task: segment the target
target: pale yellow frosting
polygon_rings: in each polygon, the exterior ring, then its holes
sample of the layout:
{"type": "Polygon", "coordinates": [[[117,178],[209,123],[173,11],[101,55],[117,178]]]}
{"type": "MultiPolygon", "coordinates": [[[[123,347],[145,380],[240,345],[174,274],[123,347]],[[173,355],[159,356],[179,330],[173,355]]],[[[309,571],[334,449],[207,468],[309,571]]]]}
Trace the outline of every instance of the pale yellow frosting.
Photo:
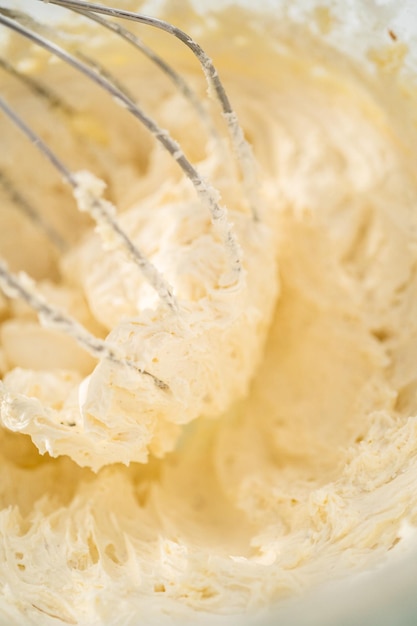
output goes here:
{"type": "MultiPolygon", "coordinates": [[[[97,100],[98,93],[80,80],[67,95],[68,73],[60,64],[48,67],[52,87],[69,98],[76,111],[58,114],[51,143],[65,145],[65,158],[72,169],[88,169],[108,182],[109,195],[120,211],[120,223],[174,287],[181,314],[167,311],[133,265],[118,250],[103,250],[99,239],[40,158],[37,176],[30,174],[34,156],[8,127],[4,132],[12,159],[19,159],[21,181],[71,241],[70,250],[59,256],[31,225],[21,226],[12,248],[0,228],[0,244],[12,268],[34,274],[44,295],[170,387],[168,399],[149,377],[107,361],[98,364],[70,339],[37,324],[36,316],[19,302],[0,300],[1,439],[0,492],[0,617],[15,624],[154,624],[215,621],[294,595],[326,581],[374,567],[403,549],[405,535],[413,537],[417,514],[417,273],[417,188],[415,166],[415,130],[410,113],[413,97],[385,67],[369,75],[288,23],[272,31],[232,9],[200,33],[203,45],[215,60],[257,158],[261,220],[255,223],[247,210],[232,159],[210,140],[181,97],[146,65],[118,47],[108,47],[103,56],[118,63],[118,72],[131,89],[147,85],[140,99],[175,137],[220,191],[243,252],[244,277],[235,289],[221,287],[221,277],[229,272],[226,249],[175,163],[111,101],[97,100]]],[[[170,50],[169,56],[205,94],[187,54],[170,50]]],[[[1,218],[9,230],[22,219],[7,203],[1,218]]],[[[50,119],[41,105],[31,115],[40,126],[50,119]]],[[[10,81],[9,88],[18,103],[21,89],[10,81]]]]}

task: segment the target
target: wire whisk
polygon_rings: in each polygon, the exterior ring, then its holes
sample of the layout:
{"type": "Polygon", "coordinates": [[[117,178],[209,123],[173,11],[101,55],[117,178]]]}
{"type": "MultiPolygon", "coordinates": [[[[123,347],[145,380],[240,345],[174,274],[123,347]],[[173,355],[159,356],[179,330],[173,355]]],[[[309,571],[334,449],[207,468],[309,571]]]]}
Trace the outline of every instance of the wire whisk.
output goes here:
{"type": "MultiPolygon", "coordinates": [[[[95,84],[131,114],[169,154],[193,187],[197,205],[207,211],[215,232],[222,242],[228,268],[219,279],[221,296],[211,297],[216,314],[212,318],[219,320],[220,301],[226,295],[229,299],[229,309],[235,311],[228,321],[212,323],[200,307],[200,321],[195,323],[196,311],[189,303],[179,302],[175,289],[129,234],[112,203],[103,197],[103,185],[89,172],[71,170],[50,144],[17,111],[15,105],[0,95],[0,109],[7,118],[39,151],[71,190],[80,211],[87,213],[95,222],[106,250],[122,252],[140,271],[159,297],[160,303],[157,323],[145,313],[146,322],[171,338],[179,338],[187,347],[181,358],[197,340],[205,347],[195,351],[197,368],[216,368],[216,356],[224,340],[236,343],[240,323],[252,333],[252,339],[246,337],[249,347],[256,343],[259,321],[253,313],[247,318],[242,311],[250,298],[261,316],[267,320],[277,291],[271,286],[267,298],[251,267],[263,256],[272,273],[275,261],[271,257],[271,236],[259,217],[258,184],[254,157],[217,71],[206,52],[184,31],[161,19],[78,0],[49,0],[53,4],[78,14],[127,42],[140,51],[163,72],[196,112],[210,139],[219,146],[224,145],[213,122],[201,100],[180,73],[132,32],[115,20],[129,21],[163,31],[181,41],[198,59],[209,87],[221,109],[240,174],[242,188],[248,211],[239,217],[238,231],[250,234],[251,242],[244,249],[215,186],[205,178],[187,156],[180,144],[147,113],[117,77],[83,52],[69,51],[50,37],[44,26],[25,13],[0,7],[0,25],[66,64],[95,84]],[[208,329],[205,336],[204,323],[208,329]]],[[[12,272],[5,260],[0,260],[0,286],[9,298],[22,300],[34,310],[45,327],[59,331],[74,339],[98,361],[98,370],[110,386],[122,385],[119,374],[122,370],[131,386],[140,374],[148,394],[145,413],[152,415],[153,440],[160,426],[155,416],[163,413],[163,422],[186,423],[203,412],[213,412],[210,405],[223,406],[250,379],[250,357],[245,356],[246,363],[226,394],[227,400],[213,401],[213,389],[204,384],[204,375],[200,376],[197,393],[188,391],[186,401],[175,388],[178,373],[173,377],[156,356],[151,359],[142,358],[138,349],[131,355],[126,354],[125,339],[120,339],[120,328],[112,330],[107,338],[98,338],[78,321],[48,300],[34,281],[25,274],[12,272]]],[[[126,439],[135,439],[134,430],[115,443],[113,433],[111,437],[115,455],[97,454],[97,441],[91,445],[95,450],[70,455],[80,463],[97,468],[107,461],[146,460],[152,435],[147,438],[144,452],[125,455],[126,439]]],[[[62,237],[36,211],[4,173],[0,172],[0,183],[11,201],[42,229],[61,251],[66,247],[62,237]]],[[[51,107],[63,105],[52,90],[15,66],[7,58],[0,60],[0,68],[22,82],[36,97],[46,100],[51,107]]],[[[66,444],[58,451],[50,441],[65,441],[62,429],[66,424],[61,420],[54,435],[41,435],[26,419],[27,430],[39,447],[53,455],[69,452],[66,444]]],[[[71,419],[71,424],[76,424],[80,440],[90,415],[85,407],[89,383],[84,382],[78,391],[81,422],[71,419]]],[[[16,401],[4,386],[2,422],[11,428],[17,414],[16,401]]],[[[103,421],[99,440],[117,412],[113,403],[103,421]]],[[[216,372],[214,386],[227,385],[216,372]]],[[[228,368],[237,357],[236,345],[228,361],[228,368]]],[[[48,413],[51,423],[58,418],[48,413]]],[[[34,412],[44,410],[32,405],[34,412]]],[[[183,350],[176,343],[174,350],[183,350]]]]}

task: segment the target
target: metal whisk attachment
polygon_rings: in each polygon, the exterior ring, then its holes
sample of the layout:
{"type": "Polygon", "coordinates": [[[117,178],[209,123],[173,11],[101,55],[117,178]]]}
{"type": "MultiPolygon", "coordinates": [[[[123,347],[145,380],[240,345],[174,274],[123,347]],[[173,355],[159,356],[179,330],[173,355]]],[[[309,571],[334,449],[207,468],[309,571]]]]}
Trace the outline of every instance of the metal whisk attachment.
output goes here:
{"type": "MultiPolygon", "coordinates": [[[[141,108],[125,87],[109,73],[85,56],[69,52],[46,36],[44,27],[27,14],[0,7],[0,24],[47,51],[95,83],[127,110],[141,123],[172,157],[192,184],[199,199],[209,212],[213,225],[220,232],[230,261],[231,275],[230,284],[238,284],[241,273],[241,249],[228,219],[227,209],[220,204],[218,191],[205,180],[187,157],[180,145],[141,108]]],[[[241,174],[244,193],[254,220],[258,220],[255,171],[251,150],[245,139],[237,118],[215,67],[203,49],[188,35],[178,28],[160,19],[78,0],[49,0],[51,4],[58,5],[92,20],[102,27],[111,31],[142,52],[165,73],[194,108],[211,136],[216,138],[217,133],[202,103],[188,84],[167,62],[142,42],[137,35],[113,19],[131,21],[164,31],[184,43],[199,60],[210,89],[218,101],[227,124],[232,146],[241,174]]],[[[137,266],[168,308],[175,312],[179,312],[179,306],[172,288],[151,261],[141,252],[121,226],[113,206],[91,190],[82,175],[70,170],[49,144],[44,141],[4,98],[0,96],[0,109],[54,167],[71,189],[80,209],[87,212],[101,228],[111,232],[114,246],[122,249],[137,266]]],[[[106,341],[97,338],[79,323],[51,304],[37,291],[36,286],[27,276],[11,273],[5,261],[0,260],[0,286],[8,297],[22,299],[34,309],[42,322],[74,337],[80,345],[98,359],[106,359],[136,368],[135,364],[117,353],[106,341]]],[[[62,240],[50,225],[46,224],[4,174],[0,173],[0,183],[9,197],[35,221],[59,247],[63,246],[62,240]]],[[[22,73],[6,60],[0,60],[0,67],[25,83],[35,95],[54,103],[54,94],[36,80],[22,73]]],[[[152,377],[159,388],[164,389],[165,383],[149,373],[138,368],[144,374],[152,377]]]]}
{"type": "MultiPolygon", "coordinates": [[[[42,454],[70,456],[77,464],[97,470],[110,463],[146,462],[150,454],[161,457],[175,448],[185,425],[202,416],[219,417],[246,394],[262,353],[279,286],[277,275],[275,234],[268,224],[258,220],[254,161],[249,147],[215,68],[203,49],[184,32],[162,20],[75,0],[50,0],[64,9],[81,13],[80,21],[94,40],[79,53],[80,31],[72,32],[70,20],[58,33],[29,16],[6,8],[0,10],[0,24],[11,31],[7,58],[0,61],[0,71],[9,73],[0,107],[8,124],[2,126],[14,159],[3,153],[4,172],[0,174],[1,193],[9,198],[5,211],[13,224],[19,208],[61,252],[59,281],[53,282],[54,264],[49,262],[49,249],[30,270],[33,276],[47,279],[36,283],[24,273],[14,273],[14,266],[29,268],[37,245],[30,242],[30,260],[8,248],[10,266],[0,260],[0,286],[11,301],[0,300],[1,328],[0,366],[5,373],[0,383],[0,426],[29,436],[42,454]],[[200,62],[211,93],[220,106],[235,158],[231,159],[214,110],[206,111],[206,101],[196,95],[180,74],[139,40],[134,26],[129,30],[119,24],[119,17],[167,32],[188,47],[200,62]],[[164,77],[149,89],[148,101],[157,103],[161,117],[183,138],[181,145],[136,102],[134,79],[149,76],[148,69],[123,52],[128,44],[143,52],[165,73],[188,103],[184,114],[176,91],[167,91],[164,77]],[[52,167],[71,191],[79,208],[96,222],[98,236],[86,231],[83,241],[67,250],[61,234],[67,208],[60,186],[50,176],[52,167]],[[233,227],[217,189],[200,172],[204,168],[233,202],[233,227]],[[103,198],[103,184],[108,179],[117,202],[126,200],[125,212],[119,216],[112,203],[103,198]],[[25,155],[24,142],[33,144],[47,164],[37,172],[33,151],[25,155]],[[15,176],[28,183],[37,175],[30,201],[23,185],[14,185],[15,176]],[[150,140],[158,141],[162,149],[156,152],[139,144],[150,140]],[[74,339],[96,359],[94,363],[73,344],[74,339]],[[21,301],[37,312],[41,329],[21,301]],[[94,170],[103,180],[77,166],[81,163],[94,170]],[[200,120],[193,131],[196,118],[187,116],[191,106],[200,120]],[[108,71],[121,60],[116,78],[108,71]],[[126,180],[133,187],[117,195],[126,180]],[[114,35],[125,41],[113,48],[114,35]],[[39,215],[34,205],[46,201],[39,215]],[[60,213],[59,225],[54,219],[55,206],[60,213]],[[20,96],[29,92],[32,97],[28,101],[20,96]],[[136,275],[134,263],[143,275],[136,275]]],[[[74,237],[78,227],[71,222],[67,237],[74,237]]],[[[3,233],[1,245],[9,245],[3,233]]]]}

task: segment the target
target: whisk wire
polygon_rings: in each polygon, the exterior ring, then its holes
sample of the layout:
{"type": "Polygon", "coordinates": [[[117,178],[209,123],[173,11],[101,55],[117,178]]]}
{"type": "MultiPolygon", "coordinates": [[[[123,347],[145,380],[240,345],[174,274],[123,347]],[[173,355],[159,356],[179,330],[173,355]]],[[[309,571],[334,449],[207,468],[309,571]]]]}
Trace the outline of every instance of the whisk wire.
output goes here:
{"type": "Polygon", "coordinates": [[[73,112],[72,108],[49,89],[33,78],[21,72],[5,59],[0,57],[0,67],[7,72],[16,78],[31,89],[32,92],[41,98],[45,99],[49,104],[50,106],[59,108],[68,114],[74,113],[73,112]]]}
{"type": "Polygon", "coordinates": [[[45,322],[48,326],[73,337],[89,354],[98,359],[106,359],[117,364],[132,367],[144,375],[151,377],[158,388],[165,391],[169,389],[167,384],[149,372],[138,367],[134,362],[119,355],[115,349],[109,345],[108,341],[102,340],[91,334],[87,329],[66,313],[46,301],[33,286],[31,280],[24,274],[18,275],[11,273],[5,262],[0,259],[0,284],[4,292],[12,298],[19,297],[37,312],[41,322],[45,322]]]}
{"type": "Polygon", "coordinates": [[[184,78],[159,55],[142,41],[138,36],[119,24],[102,18],[101,16],[92,12],[71,7],[72,11],[81,15],[99,24],[119,36],[139,50],[163,72],[168,76],[176,88],[192,106],[203,123],[211,136],[218,142],[220,138],[217,131],[200,99],[184,78]]]}
{"type": "Polygon", "coordinates": [[[18,207],[24,214],[28,216],[31,221],[42,231],[59,251],[64,251],[67,247],[65,240],[61,236],[59,232],[46,220],[42,216],[20,191],[18,191],[8,177],[0,170],[0,184],[3,190],[10,199],[14,205],[18,207]]]}

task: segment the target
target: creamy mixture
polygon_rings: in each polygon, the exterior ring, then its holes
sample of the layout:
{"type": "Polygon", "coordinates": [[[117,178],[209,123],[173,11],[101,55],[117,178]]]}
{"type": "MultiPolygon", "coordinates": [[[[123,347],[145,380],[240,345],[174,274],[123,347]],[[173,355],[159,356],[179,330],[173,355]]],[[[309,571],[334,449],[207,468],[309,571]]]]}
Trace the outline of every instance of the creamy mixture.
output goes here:
{"type": "MultiPolygon", "coordinates": [[[[209,181],[219,189],[241,249],[243,269],[235,283],[230,281],[230,260],[224,242],[177,165],[123,109],[61,63],[49,63],[46,55],[12,40],[8,53],[24,73],[48,84],[66,106],[35,100],[18,80],[3,73],[0,80],[7,96],[74,171],[87,170],[107,183],[105,194],[117,208],[121,225],[173,287],[180,311],[169,311],[123,251],[106,246],[50,166],[3,117],[1,168],[67,243],[62,251],[1,192],[0,251],[13,271],[22,270],[34,277],[43,296],[111,345],[139,368],[90,357],[74,340],[38,323],[35,313],[19,300],[0,298],[1,441],[0,488],[0,619],[7,624],[132,624],[195,623],[207,616],[235,615],[298,594],[328,580],[373,567],[401,549],[404,536],[417,521],[417,191],[412,93],[401,88],[393,71],[404,50],[393,38],[382,56],[373,52],[374,72],[367,74],[318,43],[310,34],[287,24],[275,25],[233,8],[206,22],[192,13],[169,17],[195,32],[217,65],[255,155],[259,179],[260,221],[253,220],[227,143],[210,138],[188,103],[148,62],[109,36],[105,48],[92,26],[82,26],[102,63],[110,66],[158,122],[171,133],[209,181]],[[143,370],[163,381],[169,389],[160,388],[143,370]]],[[[158,35],[152,36],[164,56],[185,72],[203,100],[207,99],[201,76],[189,53],[158,35]]],[[[215,104],[211,112],[222,137],[227,134],[215,104]]]]}

